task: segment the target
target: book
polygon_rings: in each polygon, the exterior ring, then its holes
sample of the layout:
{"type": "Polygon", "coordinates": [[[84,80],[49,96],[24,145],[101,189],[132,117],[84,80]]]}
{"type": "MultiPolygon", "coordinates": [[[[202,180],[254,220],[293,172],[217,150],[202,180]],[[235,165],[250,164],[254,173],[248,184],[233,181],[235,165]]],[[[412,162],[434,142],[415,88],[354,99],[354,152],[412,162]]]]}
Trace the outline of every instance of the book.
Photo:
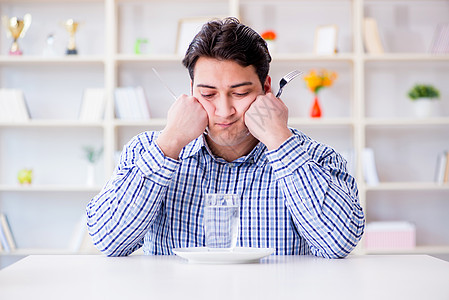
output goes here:
{"type": "Polygon", "coordinates": [[[7,252],[11,252],[11,250],[9,246],[8,242],[6,238],[6,234],[4,232],[2,227],[0,225],[0,244],[1,244],[4,251],[7,252]]]}
{"type": "Polygon", "coordinates": [[[384,53],[384,49],[380,36],[377,21],[373,18],[368,18],[368,17],[364,19],[363,36],[364,40],[365,48],[368,53],[379,54],[380,54],[384,53]]]}
{"type": "Polygon", "coordinates": [[[29,121],[30,119],[30,115],[28,107],[25,100],[24,93],[20,90],[16,89],[15,92],[15,101],[14,101],[16,109],[16,120],[19,121],[29,121]]]}
{"type": "Polygon", "coordinates": [[[449,181],[449,151],[446,151],[446,157],[445,170],[443,179],[443,183],[448,183],[449,181]]]}
{"type": "Polygon", "coordinates": [[[0,121],[8,121],[17,122],[28,121],[30,118],[29,110],[27,105],[25,99],[23,92],[19,89],[0,89],[0,111],[1,109],[0,117],[0,121]]]}
{"type": "Polygon", "coordinates": [[[15,107],[12,102],[12,98],[15,97],[14,90],[10,89],[0,89],[0,121],[8,122],[9,121],[13,121],[14,116],[15,112],[15,107]]]}
{"type": "Polygon", "coordinates": [[[121,87],[115,89],[115,109],[117,118],[121,119],[134,120],[146,120],[150,119],[149,107],[142,87],[121,87]]]}
{"type": "Polygon", "coordinates": [[[435,30],[429,50],[430,53],[435,54],[445,54],[449,53],[449,23],[441,23],[439,24],[438,24],[435,30]]]}
{"type": "Polygon", "coordinates": [[[135,91],[139,108],[140,116],[143,120],[144,118],[146,120],[151,118],[150,114],[148,102],[145,95],[144,89],[140,86],[139,86],[135,88],[135,91]]]}
{"type": "Polygon", "coordinates": [[[128,100],[127,93],[127,89],[129,88],[122,87],[120,88],[116,88],[115,91],[115,104],[116,114],[117,118],[122,119],[131,119],[134,117],[133,116],[130,104],[128,100]]]}
{"type": "Polygon", "coordinates": [[[435,170],[435,177],[434,179],[436,183],[440,184],[444,183],[446,172],[446,171],[449,167],[448,157],[449,151],[444,151],[440,153],[439,153],[437,157],[437,162],[435,170]]]}
{"type": "Polygon", "coordinates": [[[369,148],[365,148],[362,153],[363,157],[363,170],[365,181],[368,184],[373,185],[377,185],[379,182],[375,161],[375,157],[373,149],[369,148]]]}
{"type": "Polygon", "coordinates": [[[1,89],[0,91],[0,122],[5,122],[10,120],[9,107],[4,99],[1,94],[1,89]]]}
{"type": "Polygon", "coordinates": [[[106,99],[105,90],[101,88],[90,88],[85,90],[83,94],[83,98],[80,110],[79,119],[82,121],[98,121],[103,119],[105,108],[106,103],[106,99]]]}
{"type": "Polygon", "coordinates": [[[2,238],[1,237],[2,244],[6,251],[14,251],[16,248],[15,240],[14,239],[6,216],[4,213],[0,213],[0,223],[2,238]]]}

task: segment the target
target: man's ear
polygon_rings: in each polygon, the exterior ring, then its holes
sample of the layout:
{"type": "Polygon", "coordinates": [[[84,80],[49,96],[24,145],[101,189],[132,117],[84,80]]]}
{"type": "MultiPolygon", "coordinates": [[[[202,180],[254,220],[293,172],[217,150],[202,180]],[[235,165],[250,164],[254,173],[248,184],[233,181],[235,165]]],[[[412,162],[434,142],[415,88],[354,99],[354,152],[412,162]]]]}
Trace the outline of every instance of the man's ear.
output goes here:
{"type": "Polygon", "coordinates": [[[190,83],[190,88],[191,96],[193,96],[193,80],[191,80],[190,83]]]}
{"type": "Polygon", "coordinates": [[[265,94],[271,92],[272,92],[271,83],[271,77],[268,75],[265,80],[264,85],[264,90],[265,94]]]}

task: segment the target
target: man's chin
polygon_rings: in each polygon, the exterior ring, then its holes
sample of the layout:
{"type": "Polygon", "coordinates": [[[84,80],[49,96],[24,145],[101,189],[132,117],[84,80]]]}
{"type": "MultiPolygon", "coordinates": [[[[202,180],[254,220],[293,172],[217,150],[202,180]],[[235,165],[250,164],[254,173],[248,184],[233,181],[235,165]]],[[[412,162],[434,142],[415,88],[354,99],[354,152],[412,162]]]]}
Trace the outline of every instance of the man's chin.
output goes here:
{"type": "Polygon", "coordinates": [[[227,132],[223,132],[219,134],[209,131],[208,134],[208,138],[212,140],[215,144],[226,147],[230,147],[235,146],[243,142],[250,137],[249,131],[247,129],[242,131],[241,131],[236,134],[230,134],[227,132]]]}

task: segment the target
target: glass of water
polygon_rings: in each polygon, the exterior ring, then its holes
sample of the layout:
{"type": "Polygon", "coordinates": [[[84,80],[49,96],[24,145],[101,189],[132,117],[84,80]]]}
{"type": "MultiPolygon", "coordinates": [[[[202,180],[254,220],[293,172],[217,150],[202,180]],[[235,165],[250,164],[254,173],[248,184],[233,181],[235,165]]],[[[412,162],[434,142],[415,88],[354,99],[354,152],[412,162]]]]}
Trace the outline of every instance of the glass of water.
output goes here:
{"type": "Polygon", "coordinates": [[[236,194],[206,194],[204,205],[204,226],[206,247],[213,249],[233,249],[236,245],[240,222],[239,203],[240,197],[236,194]]]}

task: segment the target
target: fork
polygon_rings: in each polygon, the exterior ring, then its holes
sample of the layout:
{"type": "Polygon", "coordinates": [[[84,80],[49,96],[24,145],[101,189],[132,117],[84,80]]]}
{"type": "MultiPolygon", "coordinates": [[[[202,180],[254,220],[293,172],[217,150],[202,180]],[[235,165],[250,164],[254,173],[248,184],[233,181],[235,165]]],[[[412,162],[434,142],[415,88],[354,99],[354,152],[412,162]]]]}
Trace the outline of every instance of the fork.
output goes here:
{"type": "Polygon", "coordinates": [[[286,85],[295,78],[303,73],[302,71],[295,70],[287,74],[281,79],[279,84],[280,86],[278,93],[276,94],[276,98],[278,98],[281,96],[284,86],[286,85]]]}

